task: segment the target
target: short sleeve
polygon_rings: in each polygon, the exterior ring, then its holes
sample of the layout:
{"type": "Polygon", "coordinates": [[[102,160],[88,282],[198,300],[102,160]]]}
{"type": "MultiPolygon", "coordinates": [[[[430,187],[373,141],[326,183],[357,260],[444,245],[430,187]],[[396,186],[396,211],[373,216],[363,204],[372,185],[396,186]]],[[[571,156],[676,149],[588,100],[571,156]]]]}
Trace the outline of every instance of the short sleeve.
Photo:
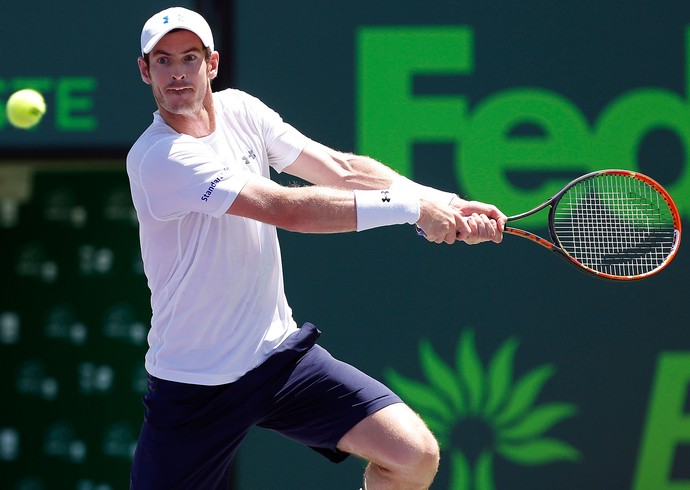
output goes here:
{"type": "Polygon", "coordinates": [[[141,167],[141,184],[151,216],[159,220],[175,219],[192,212],[197,212],[219,217],[224,214],[252,175],[250,171],[232,170],[206,145],[189,136],[183,136],[162,139],[151,147],[144,156],[141,167]]]}

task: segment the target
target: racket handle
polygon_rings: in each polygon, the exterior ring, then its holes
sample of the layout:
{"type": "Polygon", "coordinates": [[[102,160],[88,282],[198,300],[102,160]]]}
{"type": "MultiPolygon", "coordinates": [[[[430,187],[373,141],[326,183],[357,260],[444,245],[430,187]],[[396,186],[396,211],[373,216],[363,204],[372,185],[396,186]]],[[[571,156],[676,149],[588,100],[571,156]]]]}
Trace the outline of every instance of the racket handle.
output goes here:
{"type": "MultiPolygon", "coordinates": [[[[423,229],[422,229],[417,225],[415,223],[414,227],[415,225],[416,232],[418,236],[422,236],[422,237],[426,236],[426,234],[423,229]]],[[[460,230],[456,230],[456,236],[460,234],[460,230]]]]}
{"type": "MultiPolygon", "coordinates": [[[[423,237],[427,236],[423,229],[421,229],[418,225],[414,224],[417,234],[418,235],[423,237]]],[[[471,219],[471,216],[463,216],[460,218],[466,222],[470,219],[471,219]]],[[[456,230],[456,236],[460,235],[460,231],[456,230]]]]}

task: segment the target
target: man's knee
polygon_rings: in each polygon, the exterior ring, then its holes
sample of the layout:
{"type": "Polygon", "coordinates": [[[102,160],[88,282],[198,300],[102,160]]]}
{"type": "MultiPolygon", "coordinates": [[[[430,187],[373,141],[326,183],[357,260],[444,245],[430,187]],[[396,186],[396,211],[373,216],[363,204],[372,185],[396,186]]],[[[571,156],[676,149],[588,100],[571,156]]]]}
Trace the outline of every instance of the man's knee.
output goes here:
{"type": "Polygon", "coordinates": [[[439,466],[440,456],[440,452],[438,442],[423,422],[420,420],[420,426],[413,435],[410,435],[409,444],[401,451],[397,453],[398,459],[391,461],[389,469],[396,471],[401,474],[402,478],[408,481],[417,481],[424,486],[428,486],[431,482],[436,474],[439,466]]]}
{"type": "Polygon", "coordinates": [[[341,449],[351,452],[369,460],[371,464],[369,470],[375,473],[369,475],[370,479],[382,479],[391,483],[398,482],[390,488],[427,488],[433,480],[439,465],[439,447],[435,438],[421,418],[404,404],[396,404],[385,408],[364,421],[341,440],[341,449]]]}
{"type": "Polygon", "coordinates": [[[438,445],[434,437],[429,433],[425,440],[412,445],[407,445],[404,450],[395,452],[394,457],[379,463],[372,461],[365,472],[365,488],[369,489],[388,488],[417,490],[428,489],[431,485],[437,472],[440,458],[438,445]]]}

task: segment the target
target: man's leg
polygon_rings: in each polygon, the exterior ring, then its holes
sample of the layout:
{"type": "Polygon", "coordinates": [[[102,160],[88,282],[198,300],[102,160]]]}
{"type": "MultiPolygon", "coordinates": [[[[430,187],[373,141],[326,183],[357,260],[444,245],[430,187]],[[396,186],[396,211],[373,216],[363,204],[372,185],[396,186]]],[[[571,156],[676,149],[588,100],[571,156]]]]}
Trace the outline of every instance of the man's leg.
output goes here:
{"type": "Polygon", "coordinates": [[[365,418],[345,434],[337,445],[339,450],[356,455],[370,462],[365,472],[365,480],[366,490],[418,490],[427,489],[431,484],[437,471],[439,462],[439,448],[436,440],[420,417],[404,404],[398,403],[386,407],[365,418]]]}

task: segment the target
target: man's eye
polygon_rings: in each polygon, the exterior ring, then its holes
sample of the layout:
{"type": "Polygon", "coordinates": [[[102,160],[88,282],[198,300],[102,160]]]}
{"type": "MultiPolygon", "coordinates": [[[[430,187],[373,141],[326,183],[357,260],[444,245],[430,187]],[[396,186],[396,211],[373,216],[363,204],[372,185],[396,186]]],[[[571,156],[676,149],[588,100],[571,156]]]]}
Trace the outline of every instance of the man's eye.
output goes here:
{"type": "Polygon", "coordinates": [[[168,59],[164,57],[161,57],[156,60],[156,62],[159,64],[166,64],[168,61],[168,59]]]}
{"type": "Polygon", "coordinates": [[[185,61],[196,61],[197,57],[198,56],[194,55],[190,54],[191,55],[187,55],[185,59],[187,60],[185,61]]]}

